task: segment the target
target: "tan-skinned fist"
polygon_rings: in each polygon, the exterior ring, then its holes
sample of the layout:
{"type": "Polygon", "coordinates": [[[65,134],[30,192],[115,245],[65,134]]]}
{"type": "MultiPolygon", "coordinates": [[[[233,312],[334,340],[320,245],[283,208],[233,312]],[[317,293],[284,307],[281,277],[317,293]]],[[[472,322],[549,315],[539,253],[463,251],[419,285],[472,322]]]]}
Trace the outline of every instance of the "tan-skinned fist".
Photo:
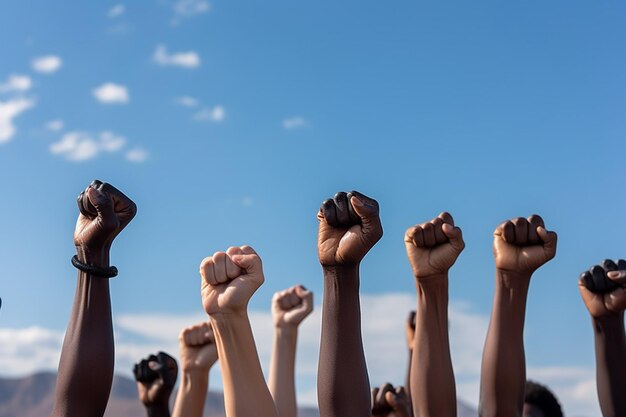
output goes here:
{"type": "Polygon", "coordinates": [[[212,327],[210,322],[204,322],[186,328],[182,330],[179,336],[180,361],[183,372],[200,372],[206,374],[218,359],[218,354],[212,327]]]}
{"type": "Polygon", "coordinates": [[[532,215],[526,219],[520,217],[506,221],[499,225],[494,232],[493,252],[497,269],[504,271],[519,273],[529,275],[556,255],[557,241],[557,234],[546,229],[543,219],[537,215],[532,215]]]}
{"type": "Polygon", "coordinates": [[[212,256],[205,258],[201,263],[200,267],[202,300],[204,308],[207,314],[224,314],[245,312],[249,301],[253,294],[264,283],[264,277],[261,259],[251,246],[242,246],[240,247],[231,247],[225,252],[217,252],[212,256]]]}
{"type": "Polygon", "coordinates": [[[301,322],[313,311],[313,293],[302,286],[298,285],[279,292],[275,293],[272,299],[272,313],[275,327],[298,327],[301,322]]]}
{"type": "Polygon", "coordinates": [[[453,218],[449,213],[444,212],[430,221],[411,227],[406,231],[404,240],[410,265],[416,279],[426,278],[446,274],[455,262],[465,246],[460,228],[455,227],[453,218]]]}

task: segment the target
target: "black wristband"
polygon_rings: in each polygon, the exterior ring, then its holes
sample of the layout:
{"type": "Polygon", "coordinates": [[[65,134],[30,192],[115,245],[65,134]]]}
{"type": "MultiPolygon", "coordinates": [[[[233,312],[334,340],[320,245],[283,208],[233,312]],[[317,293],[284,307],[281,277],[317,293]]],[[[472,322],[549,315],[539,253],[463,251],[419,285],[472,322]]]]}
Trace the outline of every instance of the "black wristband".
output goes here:
{"type": "Polygon", "coordinates": [[[78,269],[84,272],[94,276],[106,278],[112,278],[118,276],[118,271],[115,266],[111,266],[107,268],[102,268],[97,266],[86,264],[80,262],[77,255],[74,255],[71,260],[73,266],[78,269]]]}

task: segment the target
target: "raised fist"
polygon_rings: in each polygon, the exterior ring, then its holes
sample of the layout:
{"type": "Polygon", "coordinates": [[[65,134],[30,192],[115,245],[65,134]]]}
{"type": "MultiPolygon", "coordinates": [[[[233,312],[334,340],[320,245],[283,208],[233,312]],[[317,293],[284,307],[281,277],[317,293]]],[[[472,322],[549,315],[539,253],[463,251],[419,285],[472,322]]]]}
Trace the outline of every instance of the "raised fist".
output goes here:
{"type": "Polygon", "coordinates": [[[339,192],[331,199],[324,201],[318,214],[319,225],[318,236],[318,252],[320,263],[324,266],[347,265],[357,265],[376,242],[382,237],[383,231],[379,216],[379,206],[376,201],[356,191],[347,193],[339,192]]]}
{"type": "Polygon", "coordinates": [[[96,263],[101,261],[103,252],[108,252],[114,239],[128,224],[136,214],[136,204],[110,184],[94,180],[78,197],[77,201],[80,213],[77,222],[74,235],[74,243],[77,248],[79,260],[85,263],[96,263]]]}
{"type": "Polygon", "coordinates": [[[521,217],[506,221],[497,227],[494,233],[494,239],[493,250],[496,267],[501,270],[531,274],[537,269],[555,256],[557,244],[557,234],[546,229],[543,219],[537,215],[533,215],[525,219],[521,217]]]}
{"type": "Polygon", "coordinates": [[[391,384],[387,383],[381,388],[376,388],[372,389],[372,417],[411,417],[411,404],[407,394],[406,393],[404,387],[400,387],[394,388],[391,384]]]}
{"type": "Polygon", "coordinates": [[[621,259],[616,262],[607,259],[603,261],[601,265],[596,265],[581,274],[579,281],[579,288],[584,302],[592,317],[596,318],[623,313],[626,308],[626,261],[621,259]]]}
{"type": "Polygon", "coordinates": [[[313,293],[304,288],[306,287],[300,286],[294,286],[288,289],[275,293],[272,300],[272,312],[274,320],[275,327],[285,327],[290,326],[297,327],[313,310],[313,293]]]}
{"type": "Polygon", "coordinates": [[[454,263],[465,246],[460,228],[455,227],[453,218],[449,213],[443,212],[439,216],[428,222],[411,227],[406,231],[404,240],[409,260],[414,276],[419,279],[446,273],[454,263]]]}
{"type": "Polygon", "coordinates": [[[147,358],[134,365],[133,371],[137,384],[139,399],[146,407],[157,405],[164,406],[168,406],[170,396],[174,387],[176,381],[178,370],[177,364],[174,358],[163,352],[158,352],[157,356],[151,355],[147,358]]]}
{"type": "Polygon", "coordinates": [[[407,340],[407,346],[409,350],[413,349],[414,340],[415,338],[416,316],[416,310],[410,311],[405,324],[405,329],[407,340]]]}
{"type": "Polygon", "coordinates": [[[225,252],[217,252],[212,256],[206,258],[202,261],[200,266],[202,297],[203,305],[207,314],[240,312],[246,310],[249,300],[257,289],[263,284],[264,278],[261,259],[249,245],[239,247],[231,247],[225,252]]]}
{"type": "Polygon", "coordinates": [[[204,322],[186,328],[182,330],[179,336],[180,358],[182,368],[184,372],[200,371],[206,374],[218,359],[218,354],[212,327],[210,322],[204,322]]]}

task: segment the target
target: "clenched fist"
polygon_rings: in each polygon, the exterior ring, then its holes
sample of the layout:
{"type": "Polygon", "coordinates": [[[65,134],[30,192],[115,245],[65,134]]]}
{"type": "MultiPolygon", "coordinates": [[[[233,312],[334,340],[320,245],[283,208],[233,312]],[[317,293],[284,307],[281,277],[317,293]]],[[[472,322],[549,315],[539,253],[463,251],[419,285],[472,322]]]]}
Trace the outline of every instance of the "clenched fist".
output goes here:
{"type": "Polygon", "coordinates": [[[543,219],[537,215],[532,215],[526,219],[521,217],[506,221],[497,227],[494,234],[493,252],[497,269],[527,274],[531,274],[537,269],[555,256],[557,244],[557,234],[546,229],[543,219]]]}
{"type": "Polygon", "coordinates": [[[272,300],[272,312],[274,320],[275,327],[297,327],[313,310],[313,293],[307,290],[302,286],[292,286],[294,287],[275,293],[272,300]]]}
{"type": "Polygon", "coordinates": [[[621,259],[616,262],[607,259],[603,261],[601,265],[596,265],[581,274],[579,281],[579,288],[584,302],[592,317],[597,318],[613,315],[622,314],[626,307],[626,261],[621,259]]]}
{"type": "Polygon", "coordinates": [[[349,265],[358,265],[366,254],[382,236],[383,231],[379,216],[379,205],[375,200],[355,191],[347,193],[339,192],[331,199],[324,201],[318,214],[319,225],[318,238],[318,252],[320,263],[324,266],[349,265]]]}
{"type": "Polygon", "coordinates": [[[183,372],[192,372],[197,371],[207,373],[213,365],[218,359],[217,349],[213,332],[210,322],[204,322],[186,328],[182,330],[179,336],[180,359],[183,372]]]}
{"type": "Polygon", "coordinates": [[[460,228],[455,227],[453,218],[449,213],[443,212],[436,218],[428,222],[411,227],[406,231],[404,240],[409,260],[414,276],[418,279],[447,273],[465,247],[460,228]]]}
{"type": "Polygon", "coordinates": [[[372,417],[411,417],[411,404],[407,394],[406,393],[404,387],[400,387],[394,388],[391,384],[387,383],[381,388],[376,388],[372,389],[372,417]]]}
{"type": "Polygon", "coordinates": [[[242,312],[246,310],[248,302],[254,293],[264,282],[264,277],[261,259],[250,245],[249,246],[231,247],[225,252],[216,252],[213,256],[205,258],[200,265],[200,272],[202,279],[201,285],[203,306],[207,314],[242,312]]]}
{"type": "Polygon", "coordinates": [[[74,235],[74,243],[77,248],[79,260],[84,263],[94,264],[98,266],[105,266],[109,265],[98,265],[103,262],[108,262],[108,252],[114,239],[128,224],[136,214],[136,204],[110,184],[94,180],[78,197],[77,201],[80,213],[77,222],[74,235]]]}
{"type": "Polygon", "coordinates": [[[178,370],[177,364],[174,358],[163,352],[160,352],[156,355],[151,355],[134,366],[133,372],[137,383],[138,392],[140,401],[147,407],[158,405],[166,407],[168,406],[170,396],[174,387],[176,381],[178,370]]]}

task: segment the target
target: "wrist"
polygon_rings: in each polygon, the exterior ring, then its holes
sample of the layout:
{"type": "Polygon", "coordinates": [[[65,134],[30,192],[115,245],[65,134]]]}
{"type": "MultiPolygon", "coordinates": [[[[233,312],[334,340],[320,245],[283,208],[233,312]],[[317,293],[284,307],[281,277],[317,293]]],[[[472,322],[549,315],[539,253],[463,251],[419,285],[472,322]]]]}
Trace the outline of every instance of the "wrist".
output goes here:
{"type": "Polygon", "coordinates": [[[148,417],[170,417],[169,406],[167,402],[163,403],[153,403],[145,405],[148,417]]]}
{"type": "Polygon", "coordinates": [[[95,249],[93,248],[89,248],[84,245],[76,245],[76,249],[78,260],[83,263],[103,268],[107,268],[110,266],[109,261],[109,248],[104,247],[95,249]]]}
{"type": "Polygon", "coordinates": [[[297,336],[298,332],[298,325],[292,324],[284,324],[284,323],[275,326],[275,334],[279,337],[290,337],[297,336]]]}
{"type": "Polygon", "coordinates": [[[608,314],[597,317],[592,317],[593,322],[596,333],[610,334],[623,334],[625,330],[624,329],[624,311],[621,312],[608,314]]]}
{"type": "Polygon", "coordinates": [[[528,288],[532,272],[525,271],[505,270],[507,269],[496,268],[496,285],[506,288],[528,288]]]}
{"type": "Polygon", "coordinates": [[[322,265],[323,272],[325,277],[333,277],[358,276],[359,264],[350,264],[328,265],[322,265]]]}
{"type": "Polygon", "coordinates": [[[208,384],[209,373],[211,366],[207,368],[196,368],[182,369],[181,376],[181,387],[185,386],[191,389],[202,386],[204,384],[208,384]]]}

